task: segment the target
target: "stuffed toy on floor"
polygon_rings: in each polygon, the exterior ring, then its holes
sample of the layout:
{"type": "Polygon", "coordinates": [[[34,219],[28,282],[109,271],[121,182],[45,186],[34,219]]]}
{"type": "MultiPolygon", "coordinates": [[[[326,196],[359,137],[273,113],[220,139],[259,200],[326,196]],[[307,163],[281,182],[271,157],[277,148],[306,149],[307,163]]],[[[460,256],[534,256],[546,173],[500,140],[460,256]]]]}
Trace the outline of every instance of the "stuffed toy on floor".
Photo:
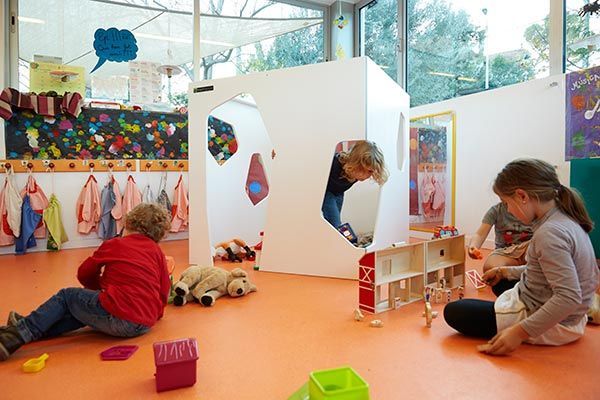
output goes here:
{"type": "Polygon", "coordinates": [[[240,268],[236,268],[230,271],[217,267],[203,267],[193,265],[186,269],[182,274],[179,281],[174,286],[176,295],[173,302],[177,306],[182,306],[188,302],[196,300],[205,306],[212,306],[218,298],[226,294],[232,297],[240,297],[246,294],[257,290],[256,286],[250,282],[245,271],[240,268]]]}
{"type": "Polygon", "coordinates": [[[255,261],[256,253],[243,240],[238,238],[235,238],[230,241],[227,241],[216,244],[213,250],[213,257],[219,257],[225,261],[238,262],[242,263],[242,256],[244,256],[247,260],[251,261],[255,261]]]}

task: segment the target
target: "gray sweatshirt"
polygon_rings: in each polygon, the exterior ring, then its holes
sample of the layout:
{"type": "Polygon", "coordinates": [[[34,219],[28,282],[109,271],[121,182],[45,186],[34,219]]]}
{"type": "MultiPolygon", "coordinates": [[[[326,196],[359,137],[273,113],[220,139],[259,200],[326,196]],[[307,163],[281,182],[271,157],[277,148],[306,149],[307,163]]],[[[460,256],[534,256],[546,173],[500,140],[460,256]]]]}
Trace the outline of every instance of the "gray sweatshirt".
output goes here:
{"type": "Polygon", "coordinates": [[[520,298],[527,308],[529,316],[519,324],[532,337],[537,337],[558,323],[567,326],[576,325],[586,313],[592,302],[594,294],[599,284],[599,272],[590,238],[580,225],[555,207],[533,225],[534,233],[527,251],[527,265],[519,267],[507,268],[509,279],[521,279],[517,286],[520,298]]]}

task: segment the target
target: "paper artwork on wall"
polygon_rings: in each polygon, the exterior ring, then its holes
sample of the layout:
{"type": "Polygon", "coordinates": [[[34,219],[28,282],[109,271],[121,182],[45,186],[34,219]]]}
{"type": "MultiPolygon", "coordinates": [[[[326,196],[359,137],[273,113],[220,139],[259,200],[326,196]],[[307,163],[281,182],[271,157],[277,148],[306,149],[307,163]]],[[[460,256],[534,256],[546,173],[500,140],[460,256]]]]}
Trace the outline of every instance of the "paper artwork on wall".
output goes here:
{"type": "Polygon", "coordinates": [[[161,76],[158,70],[160,63],[145,61],[131,61],[129,64],[129,74],[130,96],[131,102],[141,104],[147,104],[158,103],[162,101],[161,96],[161,91],[162,83],[161,76]]]}
{"type": "Polygon", "coordinates": [[[570,73],[566,75],[566,131],[565,160],[600,157],[600,66],[570,73]]]}
{"type": "Polygon", "coordinates": [[[83,67],[59,64],[36,62],[30,62],[30,82],[29,91],[36,93],[54,91],[61,95],[65,92],[76,92],[84,96],[86,87],[85,78],[85,71],[83,67]]]}

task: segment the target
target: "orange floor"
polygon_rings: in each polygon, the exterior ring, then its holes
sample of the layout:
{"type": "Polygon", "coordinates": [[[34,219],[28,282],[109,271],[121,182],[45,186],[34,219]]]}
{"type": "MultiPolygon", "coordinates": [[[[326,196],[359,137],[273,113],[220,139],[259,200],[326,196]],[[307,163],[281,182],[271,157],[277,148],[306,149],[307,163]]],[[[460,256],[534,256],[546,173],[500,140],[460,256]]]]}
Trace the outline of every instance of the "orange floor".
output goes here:
{"type": "MultiPolygon", "coordinates": [[[[377,400],[426,399],[600,399],[600,327],[589,326],[585,337],[577,343],[557,348],[524,345],[510,357],[490,357],[477,352],[475,346],[482,342],[456,335],[440,318],[431,329],[426,328],[421,317],[422,302],[379,315],[386,325],[382,328],[368,328],[368,322],[355,322],[351,316],[357,300],[357,283],[351,281],[251,271],[260,291],[240,299],[223,298],[211,309],[192,304],[179,308],[168,306],[164,317],[149,334],[135,339],[121,340],[86,331],[55,339],[29,344],[21,349],[8,361],[0,363],[0,399],[145,399],[274,400],[286,399],[307,380],[309,371],[346,365],[353,366],[370,385],[371,398],[377,400]],[[198,381],[193,387],[155,394],[152,342],[183,337],[196,337],[199,345],[198,381]],[[138,352],[128,361],[102,362],[98,353],[111,346],[124,343],[140,345],[138,352]],[[20,369],[22,362],[45,352],[50,354],[46,369],[36,374],[24,374],[20,369]]],[[[76,285],[75,272],[78,265],[89,253],[90,248],[56,253],[33,253],[23,256],[0,256],[0,314],[3,320],[11,308],[25,314],[61,287],[76,285]]],[[[176,258],[178,274],[187,263],[187,241],[163,243],[164,251],[176,258]]],[[[468,286],[466,296],[490,297],[489,293],[480,294],[468,286]]],[[[306,262],[318,262],[318,256],[306,251],[306,262]]],[[[252,265],[243,265],[249,271],[252,265]]]]}

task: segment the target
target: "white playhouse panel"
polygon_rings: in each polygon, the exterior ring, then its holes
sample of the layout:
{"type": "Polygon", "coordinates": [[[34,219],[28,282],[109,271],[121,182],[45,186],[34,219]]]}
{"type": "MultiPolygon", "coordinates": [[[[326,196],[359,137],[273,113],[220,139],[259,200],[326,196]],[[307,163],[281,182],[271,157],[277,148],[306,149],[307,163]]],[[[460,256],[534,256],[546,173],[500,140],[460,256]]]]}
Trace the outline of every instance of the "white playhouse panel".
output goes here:
{"type": "Polygon", "coordinates": [[[390,174],[390,190],[382,190],[379,203],[390,215],[379,215],[375,230],[376,235],[374,247],[380,248],[407,238],[408,228],[408,169],[405,162],[399,170],[395,152],[400,147],[408,154],[408,136],[404,127],[403,145],[398,146],[400,111],[408,122],[408,97],[367,58],[327,63],[191,84],[190,93],[190,262],[211,264],[209,231],[207,222],[206,165],[206,123],[208,116],[214,108],[241,93],[249,93],[254,97],[277,155],[271,164],[269,179],[270,188],[264,240],[260,266],[261,270],[347,278],[357,278],[357,261],[366,250],[354,247],[322,218],[321,207],[334,149],[339,141],[369,139],[378,141],[384,148],[390,174]],[[367,105],[369,79],[379,92],[372,94],[373,104],[367,105]],[[367,122],[367,110],[381,119],[367,122]],[[394,214],[405,214],[404,219],[394,214]]]}
{"type": "Polygon", "coordinates": [[[252,246],[260,241],[259,233],[264,227],[269,197],[254,206],[245,191],[245,186],[252,154],[260,153],[268,182],[272,163],[271,155],[272,145],[259,112],[255,106],[241,101],[234,100],[224,103],[209,114],[232,125],[238,145],[237,151],[221,166],[209,152],[206,157],[207,195],[208,216],[210,237],[213,245],[225,241],[230,241],[234,238],[240,238],[252,246]]]}

